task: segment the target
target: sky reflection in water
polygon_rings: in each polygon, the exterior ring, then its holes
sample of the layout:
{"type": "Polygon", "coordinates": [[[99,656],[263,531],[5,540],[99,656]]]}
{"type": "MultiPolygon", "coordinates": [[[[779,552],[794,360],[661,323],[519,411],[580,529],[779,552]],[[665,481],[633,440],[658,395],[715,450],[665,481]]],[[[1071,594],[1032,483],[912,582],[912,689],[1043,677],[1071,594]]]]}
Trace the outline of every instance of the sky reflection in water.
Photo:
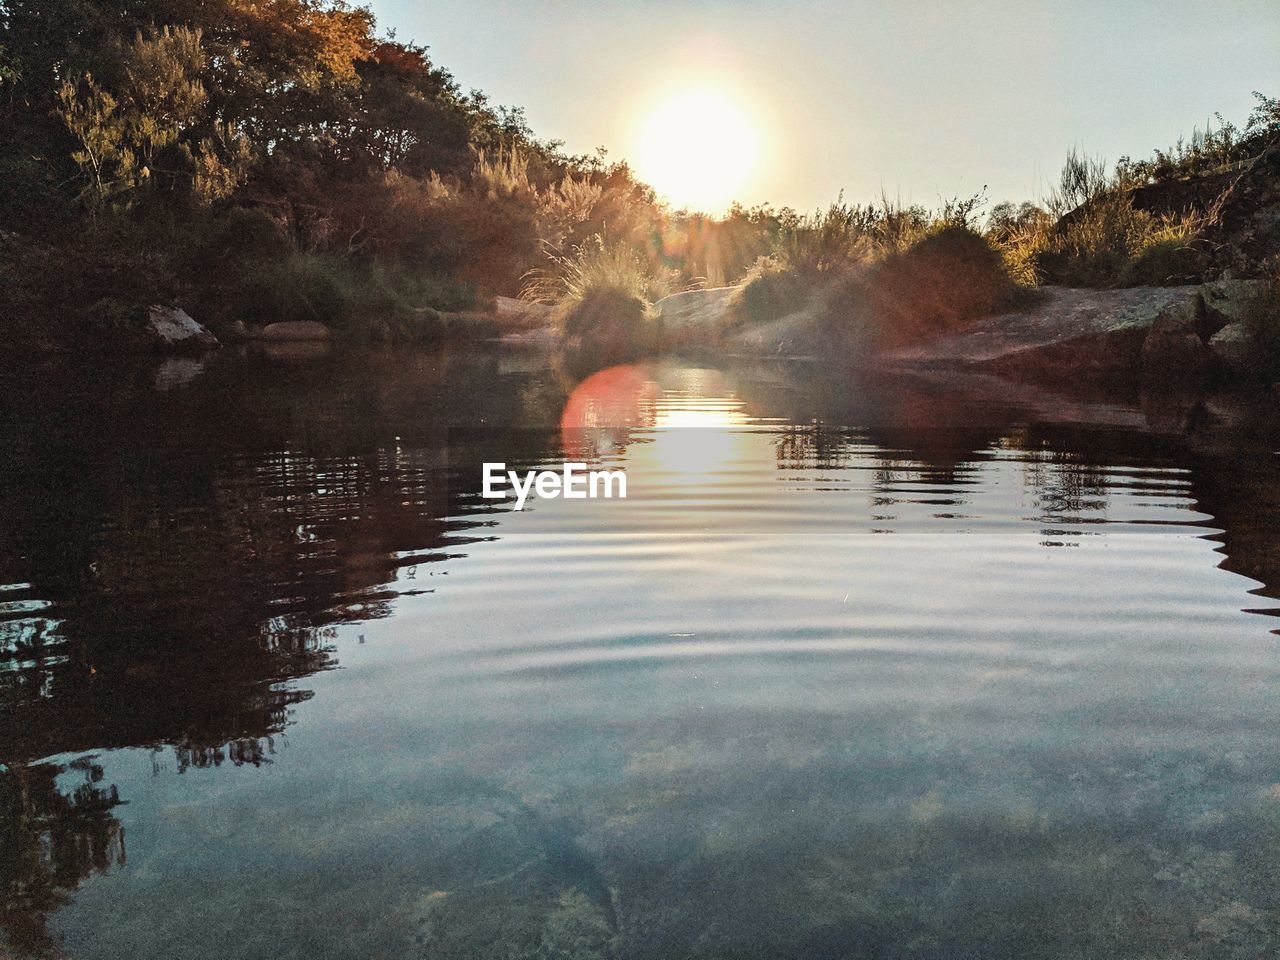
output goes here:
{"type": "Polygon", "coordinates": [[[147,373],[34,377],[12,391],[0,479],[0,725],[3,929],[18,954],[57,949],[72,957],[1228,957],[1280,949],[1280,795],[1274,693],[1280,674],[1267,610],[1280,582],[1274,551],[1280,471],[1267,443],[1204,427],[1190,439],[1153,433],[1151,408],[1059,402],[1036,393],[1015,398],[983,381],[846,383],[802,366],[759,364],[716,370],[672,362],[614,370],[568,384],[534,357],[480,353],[315,358],[303,364],[225,357],[209,372],[159,393],[147,373]],[[478,496],[485,459],[525,470],[569,455],[628,470],[628,500],[539,501],[520,514],[478,496]]]}

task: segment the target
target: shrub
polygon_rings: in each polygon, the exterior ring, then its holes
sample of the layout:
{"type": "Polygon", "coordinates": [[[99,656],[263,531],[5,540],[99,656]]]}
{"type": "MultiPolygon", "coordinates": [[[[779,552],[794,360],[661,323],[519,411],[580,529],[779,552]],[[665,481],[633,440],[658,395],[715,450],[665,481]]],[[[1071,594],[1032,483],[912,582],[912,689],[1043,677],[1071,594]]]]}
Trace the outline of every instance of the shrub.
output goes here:
{"type": "Polygon", "coordinates": [[[1038,286],[1042,279],[1038,258],[1040,253],[1045,250],[1054,227],[1054,219],[1048,211],[1034,203],[1028,201],[1016,206],[1007,202],[997,204],[988,215],[986,234],[988,239],[1002,255],[1006,269],[1015,283],[1028,288],[1038,286]]]}
{"type": "Polygon", "coordinates": [[[236,206],[230,209],[214,234],[213,240],[224,254],[241,263],[270,259],[275,260],[286,256],[290,249],[289,240],[278,222],[262,209],[236,206]]]}
{"type": "Polygon", "coordinates": [[[1154,241],[1144,248],[1128,266],[1124,279],[1126,286],[1150,285],[1161,286],[1197,283],[1202,280],[1209,266],[1209,256],[1202,250],[1180,238],[1168,238],[1154,241]]]}
{"type": "Polygon", "coordinates": [[[1114,189],[1094,199],[1060,222],[1037,257],[1037,265],[1046,280],[1064,285],[1102,288],[1151,283],[1184,282],[1198,278],[1195,266],[1199,260],[1192,247],[1200,225],[1198,218],[1191,216],[1154,217],[1148,212],[1134,208],[1126,190],[1114,189]]]}
{"type": "Polygon", "coordinates": [[[1132,205],[1132,178],[1123,165],[1110,177],[1102,161],[1083,157],[1072,151],[1065,162],[1059,185],[1048,200],[1048,211],[1026,203],[1020,209],[1001,204],[988,220],[988,237],[999,249],[1012,276],[1025,285],[1043,283],[1096,288],[1192,282],[1202,279],[1208,260],[1194,244],[1204,222],[1193,214],[1155,216],[1132,205]]]}
{"type": "Polygon", "coordinates": [[[266,324],[275,322],[306,320],[336,326],[348,317],[355,304],[355,279],[349,265],[335,257],[295,253],[279,260],[259,263],[248,271],[243,284],[239,307],[244,312],[243,319],[251,323],[266,324]]]}
{"type": "Polygon", "coordinates": [[[557,317],[565,345],[575,354],[581,366],[594,368],[631,361],[658,348],[661,344],[660,325],[645,302],[627,290],[614,286],[600,285],[584,290],[581,296],[565,304],[557,317]]]}
{"type": "Polygon", "coordinates": [[[1202,130],[1195,128],[1189,138],[1181,138],[1168,150],[1156,150],[1151,159],[1135,161],[1123,156],[1117,165],[1118,173],[1137,183],[1157,182],[1212,173],[1238,166],[1251,159],[1280,137],[1280,100],[1266,97],[1257,91],[1253,93],[1256,103],[1243,130],[1215,113],[1216,128],[1210,123],[1202,130]]]}
{"type": "Polygon", "coordinates": [[[876,346],[891,346],[964,328],[976,320],[1015,302],[1018,292],[1005,267],[1000,253],[984,238],[966,227],[952,226],[939,229],[901,253],[889,255],[876,264],[851,271],[828,291],[824,311],[832,334],[850,351],[861,352],[876,346]]]}
{"type": "Polygon", "coordinates": [[[368,336],[372,325],[394,323],[405,329],[419,329],[421,316],[429,310],[462,310],[475,304],[475,293],[460,281],[426,271],[415,271],[400,263],[394,266],[367,265],[332,255],[294,253],[280,260],[260,263],[251,270],[241,289],[239,319],[260,324],[291,320],[312,320],[356,336],[368,336]]]}
{"type": "Polygon", "coordinates": [[[566,257],[549,254],[549,266],[527,271],[520,293],[521,298],[527,301],[567,307],[583,299],[593,290],[610,289],[638,299],[658,299],[667,292],[665,285],[631,247],[620,243],[607,243],[602,236],[596,234],[566,257]]]}
{"type": "Polygon", "coordinates": [[[825,211],[800,218],[786,227],[781,233],[777,255],[780,265],[793,273],[813,278],[840,273],[870,254],[873,246],[872,233],[878,222],[878,212],[873,207],[845,204],[842,196],[825,211]]]}
{"type": "Polygon", "coordinates": [[[728,325],[762,324],[781,318],[802,309],[810,302],[816,290],[815,281],[808,276],[791,270],[772,258],[761,257],[748,273],[744,283],[732,296],[728,305],[725,318],[728,325]]]}
{"type": "Polygon", "coordinates": [[[888,340],[900,341],[955,330],[1009,302],[1014,289],[1000,254],[983,237],[964,227],[948,227],[928,236],[902,253],[886,258],[872,273],[872,286],[878,319],[877,327],[888,340]]]}
{"type": "Polygon", "coordinates": [[[905,206],[883,195],[879,204],[849,205],[840,198],[824,211],[790,220],[780,228],[778,247],[772,257],[759,259],[728,307],[727,319],[730,324],[769,322],[799,310],[825,295],[828,287],[841,284],[848,277],[859,274],[857,267],[903,252],[940,229],[966,226],[981,198],[948,201],[938,213],[919,206],[905,206]]]}

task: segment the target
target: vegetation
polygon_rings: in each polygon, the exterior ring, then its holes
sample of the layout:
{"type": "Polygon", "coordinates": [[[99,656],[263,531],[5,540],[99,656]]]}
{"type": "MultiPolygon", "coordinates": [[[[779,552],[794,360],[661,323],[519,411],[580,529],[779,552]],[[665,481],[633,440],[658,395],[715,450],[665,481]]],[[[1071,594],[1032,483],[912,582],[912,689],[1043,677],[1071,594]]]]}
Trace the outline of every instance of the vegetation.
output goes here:
{"type": "Polygon", "coordinates": [[[1280,101],[1257,95],[1258,105],[1243,131],[1225,122],[1143,162],[1123,158],[1113,167],[1073,150],[1067,157],[1058,183],[1043,203],[997,204],[980,223],[981,196],[951,200],[935,211],[888,200],[865,206],[837,202],[812,216],[793,218],[781,227],[775,250],[752,267],[730,305],[729,326],[766,323],[805,309],[825,320],[828,332],[855,353],[876,344],[895,344],[959,328],[995,310],[1024,303],[1039,284],[1102,287],[1195,283],[1215,277],[1222,267],[1213,261],[1212,231],[1218,226],[1223,202],[1238,176],[1280,141],[1280,101]],[[1197,177],[1214,189],[1212,195],[1166,209],[1138,194],[1178,180],[1197,177]]]}
{"type": "Polygon", "coordinates": [[[740,209],[721,220],[665,210],[624,163],[607,162],[603,153],[576,157],[533,135],[519,109],[494,106],[480,92],[465,93],[422,47],[379,35],[369,11],[334,0],[280,0],[269,4],[222,0],[123,0],[110,6],[79,0],[52,6],[32,0],[5,0],[0,9],[0,279],[10,296],[4,331],[9,342],[54,341],[87,330],[109,331],[129,306],[174,301],[213,326],[312,319],[362,335],[379,335],[496,294],[515,295],[531,275],[553,276],[597,247],[642,270],[648,292],[702,281],[731,282],[772,245],[782,218],[769,208],[740,209]]]}
{"type": "Polygon", "coordinates": [[[1110,172],[1102,160],[1070,152],[1057,185],[1042,206],[1002,204],[991,211],[987,234],[1003,251],[1011,272],[1020,282],[1095,287],[1174,284],[1201,281],[1214,272],[1205,234],[1217,225],[1222,203],[1238,175],[1280,143],[1280,100],[1255,93],[1257,104],[1243,130],[1218,116],[1218,126],[1199,131],[1145,161],[1122,157],[1110,172]],[[1137,203],[1136,191],[1197,177],[1205,179],[1210,195],[1157,213],[1137,203]]]}
{"type": "Polygon", "coordinates": [[[1117,164],[1117,177],[1125,182],[1143,184],[1204,175],[1240,167],[1250,162],[1280,138],[1280,98],[1269,98],[1255,91],[1256,105],[1242,130],[1216,113],[1217,127],[1207,123],[1204,130],[1195,129],[1189,138],[1181,138],[1167,150],[1156,150],[1152,158],[1145,160],[1132,160],[1123,156],[1117,164]]]}
{"type": "Polygon", "coordinates": [[[939,227],[902,251],[892,252],[864,268],[849,272],[828,288],[821,311],[831,334],[855,355],[872,348],[890,346],[960,329],[978,319],[1017,302],[1017,287],[1009,275],[999,252],[982,236],[970,228],[955,224],[939,227]]]}
{"type": "Polygon", "coordinates": [[[1079,155],[1074,149],[1067,157],[1058,185],[1047,200],[1047,209],[1026,202],[1019,207],[1004,203],[992,211],[987,236],[1001,248],[1012,275],[1025,284],[1053,283],[1070,286],[1107,287],[1196,282],[1207,269],[1206,256],[1195,244],[1207,218],[1193,210],[1156,215],[1134,205],[1131,193],[1137,184],[1128,177],[1123,162],[1111,176],[1102,161],[1079,155]]]}
{"type": "Polygon", "coordinates": [[[0,319],[8,344],[64,342],[85,331],[110,335],[150,303],[175,302],[220,332],[242,323],[313,319],[357,338],[426,337],[445,329],[439,312],[464,310],[501,293],[555,304],[565,332],[613,301],[646,304],[689,286],[743,283],[729,310],[730,325],[760,324],[809,308],[875,321],[880,339],[899,340],[957,326],[1010,301],[1015,289],[1050,283],[1107,287],[1197,281],[1218,271],[1207,236],[1218,213],[1212,202],[1167,209],[1137,201],[1137,192],[1190,177],[1209,178],[1244,169],[1280,138],[1280,101],[1263,97],[1242,130],[1223,120],[1145,161],[1123,158],[1112,168],[1073,151],[1057,186],[1043,203],[998,204],[980,224],[981,197],[952,200],[935,211],[882,198],[868,205],[836,202],[807,217],[787,208],[734,206],[723,218],[667,209],[623,162],[608,162],[603,151],[576,157],[533,135],[519,109],[495,106],[480,92],[465,93],[424,47],[379,34],[370,11],[335,0],[119,0],[115,4],[2,0],[0,14],[0,276],[10,309],[0,319]]]}
{"type": "Polygon", "coordinates": [[[730,324],[755,324],[769,322],[800,310],[809,304],[818,289],[813,284],[813,278],[803,271],[790,267],[776,257],[761,257],[748,273],[743,284],[733,297],[726,316],[730,324]]]}
{"type": "Polygon", "coordinates": [[[951,200],[934,212],[919,206],[906,206],[883,197],[877,205],[849,205],[841,198],[825,210],[786,225],[774,256],[759,260],[730,304],[729,324],[738,325],[768,322],[807,308],[825,319],[828,332],[848,350],[860,351],[874,344],[889,344],[956,328],[1013,301],[1015,287],[999,251],[973,228],[981,197],[951,200]]]}

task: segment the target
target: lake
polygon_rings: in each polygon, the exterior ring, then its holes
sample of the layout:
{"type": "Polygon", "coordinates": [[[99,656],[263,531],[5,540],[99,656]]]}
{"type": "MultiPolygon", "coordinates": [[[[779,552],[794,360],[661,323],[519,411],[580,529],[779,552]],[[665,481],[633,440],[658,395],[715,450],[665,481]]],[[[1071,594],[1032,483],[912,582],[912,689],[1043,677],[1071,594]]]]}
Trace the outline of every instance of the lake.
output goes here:
{"type": "Polygon", "coordinates": [[[1268,412],[1230,398],[1198,407],[1142,396],[1104,403],[967,376],[860,377],[800,363],[660,361],[612,369],[576,382],[539,353],[477,348],[419,352],[220,356],[208,365],[46,364],[0,373],[0,940],[14,956],[214,958],[1250,958],[1280,951],[1280,669],[1273,615],[1280,589],[1280,447],[1268,412]],[[481,496],[482,464],[557,468],[566,458],[627,472],[627,499],[531,500],[524,511],[481,496]]]}

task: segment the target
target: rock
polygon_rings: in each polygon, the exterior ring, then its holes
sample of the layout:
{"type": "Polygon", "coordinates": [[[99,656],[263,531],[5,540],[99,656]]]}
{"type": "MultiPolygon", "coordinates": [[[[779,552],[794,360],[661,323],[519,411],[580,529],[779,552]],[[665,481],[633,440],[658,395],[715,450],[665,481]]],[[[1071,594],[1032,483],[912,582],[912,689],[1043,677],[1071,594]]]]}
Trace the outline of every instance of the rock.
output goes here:
{"type": "Polygon", "coordinates": [[[1156,386],[1144,388],[1139,398],[1139,406],[1146,422],[1146,428],[1149,432],[1181,436],[1187,435],[1191,430],[1194,416],[1198,408],[1198,392],[1188,389],[1170,389],[1161,384],[1156,386]]]}
{"type": "Polygon", "coordinates": [[[225,338],[232,342],[241,343],[249,339],[250,335],[249,330],[243,320],[237,319],[226,325],[225,338]]]}
{"type": "Polygon", "coordinates": [[[197,378],[205,370],[205,360],[201,358],[182,356],[164,358],[153,374],[153,384],[156,391],[164,392],[186,385],[197,378]]]}
{"type": "Polygon", "coordinates": [[[755,354],[801,358],[810,358],[828,355],[832,347],[822,333],[820,324],[816,316],[807,311],[800,311],[771,322],[749,327],[734,334],[728,341],[733,347],[755,354]]]}
{"type": "Polygon", "coordinates": [[[1226,325],[1209,339],[1208,347],[1216,361],[1226,369],[1241,372],[1259,372],[1262,366],[1256,334],[1249,323],[1239,320],[1226,325]]]}
{"type": "Polygon", "coordinates": [[[503,296],[495,296],[493,311],[498,318],[534,321],[540,324],[549,324],[552,320],[554,308],[546,304],[534,303],[503,296]]]}
{"type": "Polygon", "coordinates": [[[1231,279],[1202,284],[1201,291],[1206,317],[1211,321],[1212,327],[1206,334],[1211,336],[1225,327],[1248,319],[1258,304],[1267,294],[1270,283],[1265,280],[1251,280],[1231,279]]]}
{"type": "Polygon", "coordinates": [[[1232,430],[1240,430],[1246,425],[1250,417],[1255,414],[1258,406],[1258,394],[1225,393],[1213,395],[1204,400],[1203,407],[1206,414],[1215,423],[1232,430]]]}
{"type": "Polygon", "coordinates": [[[331,331],[326,325],[313,321],[286,321],[267,325],[257,332],[256,339],[273,342],[317,342],[331,340],[331,331]]]}
{"type": "Polygon", "coordinates": [[[716,328],[721,324],[732,296],[740,288],[732,286],[680,292],[663,298],[655,304],[655,309],[665,328],[669,331],[692,327],[716,328]]]}
{"type": "Polygon", "coordinates": [[[181,309],[173,306],[153,305],[148,309],[143,334],[146,345],[150,348],[166,352],[203,352],[217,348],[221,345],[215,336],[181,309]]]}
{"type": "Polygon", "coordinates": [[[262,351],[268,356],[274,359],[292,362],[306,362],[328,355],[332,348],[329,341],[269,341],[262,344],[262,351]]]}
{"type": "Polygon", "coordinates": [[[544,327],[528,330],[516,330],[502,335],[498,338],[501,343],[512,346],[519,347],[549,348],[555,345],[557,338],[556,332],[552,328],[544,327]]]}
{"type": "Polygon", "coordinates": [[[1200,330],[1202,311],[1199,298],[1192,301],[1171,303],[1161,310],[1143,341],[1141,354],[1143,383],[1148,389],[1165,390],[1178,390],[1197,385],[1205,379],[1212,366],[1212,354],[1202,338],[1200,330]]]}
{"type": "Polygon", "coordinates": [[[1141,287],[1116,290],[1044,288],[1040,302],[1022,312],[1008,313],[985,319],[964,332],[884,352],[880,361],[891,364],[980,367],[1022,378],[1052,381],[1110,377],[1142,369],[1145,342],[1162,316],[1164,332],[1151,346],[1152,365],[1170,361],[1177,342],[1194,353],[1183,333],[1199,339],[1195,331],[1200,313],[1199,286],[1141,287]]]}

